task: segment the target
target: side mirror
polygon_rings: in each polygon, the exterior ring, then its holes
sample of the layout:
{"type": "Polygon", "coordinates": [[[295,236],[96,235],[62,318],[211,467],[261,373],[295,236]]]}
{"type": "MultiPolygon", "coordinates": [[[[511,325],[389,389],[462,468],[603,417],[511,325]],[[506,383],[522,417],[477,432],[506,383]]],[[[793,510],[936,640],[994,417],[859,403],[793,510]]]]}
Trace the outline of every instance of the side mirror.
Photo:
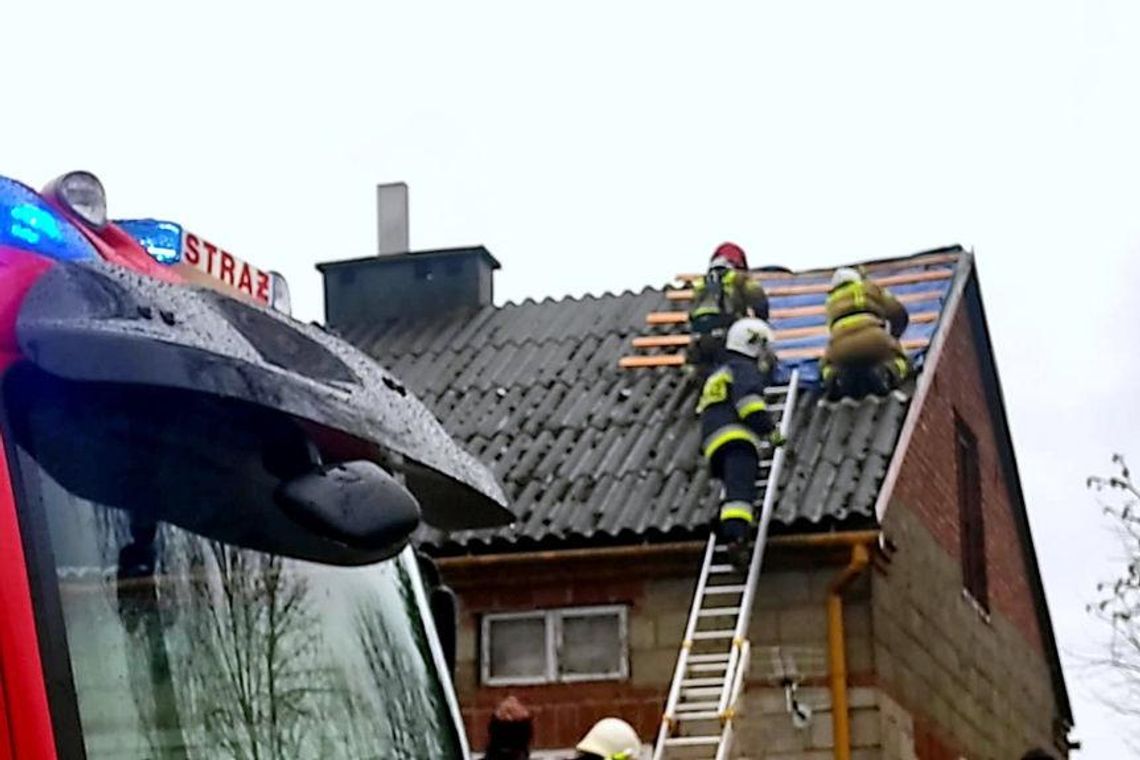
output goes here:
{"type": "Polygon", "coordinates": [[[390,551],[402,547],[420,522],[420,510],[416,499],[397,480],[371,461],[351,461],[319,467],[282,483],[276,490],[275,499],[285,514],[309,531],[340,542],[353,548],[368,551],[390,551]]]}
{"type": "Polygon", "coordinates": [[[429,596],[429,604],[445,661],[453,681],[456,672],[458,624],[457,599],[455,592],[449,587],[444,584],[432,589],[429,596]]]}
{"type": "MultiPolygon", "coordinates": [[[[127,384],[75,382],[54,377],[26,363],[7,372],[2,388],[16,442],[30,452],[52,479],[79,497],[132,514],[132,525],[147,526],[169,523],[206,538],[258,551],[328,564],[357,565],[385,560],[403,549],[419,521],[418,501],[396,479],[368,460],[321,466],[304,429],[292,418],[274,410],[203,393],[127,384]]],[[[147,547],[153,537],[132,535],[132,547],[121,559],[121,574],[146,577],[153,571],[154,558],[147,547]]]]}
{"type": "Polygon", "coordinates": [[[454,681],[457,657],[458,619],[458,600],[454,591],[443,583],[436,563],[427,554],[417,551],[416,557],[421,577],[427,594],[430,611],[449,673],[454,681]]]}

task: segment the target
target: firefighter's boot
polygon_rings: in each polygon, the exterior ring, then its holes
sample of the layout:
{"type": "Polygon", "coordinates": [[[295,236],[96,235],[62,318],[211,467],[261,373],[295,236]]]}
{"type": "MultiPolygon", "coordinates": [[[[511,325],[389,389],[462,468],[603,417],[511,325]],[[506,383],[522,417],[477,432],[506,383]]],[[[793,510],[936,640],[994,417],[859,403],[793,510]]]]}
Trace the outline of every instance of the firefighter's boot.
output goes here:
{"type": "Polygon", "coordinates": [[[746,571],[750,559],[749,544],[749,536],[752,525],[752,506],[744,502],[727,502],[722,505],[720,519],[718,525],[718,534],[720,539],[726,546],[726,551],[730,562],[743,572],[746,571]]]}

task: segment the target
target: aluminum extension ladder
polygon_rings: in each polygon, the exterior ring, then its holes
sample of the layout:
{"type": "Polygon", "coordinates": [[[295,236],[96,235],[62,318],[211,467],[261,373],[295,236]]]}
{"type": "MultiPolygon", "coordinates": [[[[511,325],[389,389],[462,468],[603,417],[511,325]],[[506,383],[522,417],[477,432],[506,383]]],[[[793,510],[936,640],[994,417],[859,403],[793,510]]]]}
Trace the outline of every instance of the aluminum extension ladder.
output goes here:
{"type": "MultiPolygon", "coordinates": [[[[715,533],[710,534],[653,755],[653,760],[669,758],[711,758],[727,760],[733,743],[734,722],[750,657],[750,646],[747,635],[754,597],[761,569],[769,525],[774,507],[777,484],[785,458],[785,446],[769,451],[761,462],[759,476],[765,481],[761,514],[746,577],[729,560],[726,546],[718,544],[715,533]]],[[[787,386],[768,388],[765,393],[770,411],[780,413],[779,430],[787,437],[796,402],[799,374],[795,369],[787,386]]]]}

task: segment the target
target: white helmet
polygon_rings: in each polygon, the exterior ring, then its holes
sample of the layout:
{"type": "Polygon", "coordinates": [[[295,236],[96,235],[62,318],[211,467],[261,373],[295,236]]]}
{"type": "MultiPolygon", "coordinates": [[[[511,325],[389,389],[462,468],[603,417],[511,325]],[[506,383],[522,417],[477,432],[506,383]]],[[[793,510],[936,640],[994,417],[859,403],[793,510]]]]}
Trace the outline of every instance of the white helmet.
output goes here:
{"type": "Polygon", "coordinates": [[[849,267],[842,267],[836,269],[831,280],[830,287],[832,289],[848,283],[861,281],[862,277],[856,269],[849,267]]]}
{"type": "Polygon", "coordinates": [[[747,317],[738,320],[731,325],[727,332],[725,346],[727,350],[739,353],[754,358],[758,357],[765,346],[773,340],[773,334],[771,329],[765,321],[757,318],[747,317]]]}
{"type": "Polygon", "coordinates": [[[616,718],[603,718],[594,725],[576,747],[577,751],[597,755],[606,760],[636,760],[641,751],[641,742],[636,732],[626,721],[616,718]]]}

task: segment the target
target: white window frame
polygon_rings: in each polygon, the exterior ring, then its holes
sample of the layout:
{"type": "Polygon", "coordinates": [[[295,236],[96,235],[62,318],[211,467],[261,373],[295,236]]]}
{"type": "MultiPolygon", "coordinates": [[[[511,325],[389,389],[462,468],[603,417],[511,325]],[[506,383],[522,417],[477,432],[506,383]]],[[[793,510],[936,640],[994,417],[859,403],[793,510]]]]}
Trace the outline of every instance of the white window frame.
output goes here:
{"type": "Polygon", "coordinates": [[[629,676],[628,605],[599,605],[595,606],[558,608],[520,612],[489,613],[482,616],[481,625],[481,682],[490,686],[509,685],[535,685],[551,683],[568,683],[609,680],[625,680],[629,676]],[[619,667],[616,671],[584,674],[563,674],[559,673],[563,638],[562,620],[567,617],[611,616],[616,614],[618,618],[619,667]],[[544,674],[529,676],[491,676],[491,629],[494,622],[522,619],[544,619],[545,657],[544,674]]]}

